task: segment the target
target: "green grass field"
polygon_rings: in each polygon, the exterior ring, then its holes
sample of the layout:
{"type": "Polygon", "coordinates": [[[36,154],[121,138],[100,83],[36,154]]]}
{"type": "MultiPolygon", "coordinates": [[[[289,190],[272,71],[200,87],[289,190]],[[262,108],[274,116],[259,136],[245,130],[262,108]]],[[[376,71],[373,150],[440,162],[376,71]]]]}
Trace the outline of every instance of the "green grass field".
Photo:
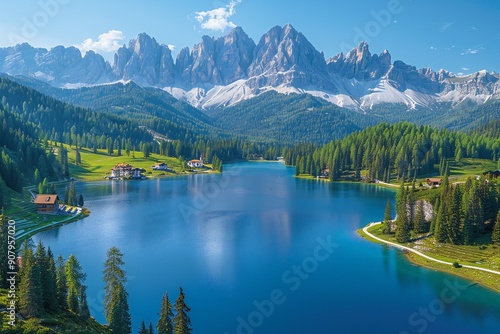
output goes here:
{"type": "Polygon", "coordinates": [[[76,149],[67,147],[68,151],[68,157],[70,164],[70,175],[76,179],[85,180],[94,180],[101,179],[110,174],[112,169],[116,164],[125,162],[130,164],[135,167],[140,168],[144,168],[146,171],[145,175],[150,177],[153,176],[174,175],[182,172],[179,159],[175,158],[162,156],[155,154],[151,154],[148,158],[144,158],[141,152],[130,153],[130,156],[124,155],[120,156],[114,155],[109,155],[102,150],[98,150],[98,154],[86,149],[80,149],[81,159],[81,165],[76,165],[76,149]],[[165,163],[169,166],[169,171],[153,171],[151,166],[161,162],[165,163]]]}

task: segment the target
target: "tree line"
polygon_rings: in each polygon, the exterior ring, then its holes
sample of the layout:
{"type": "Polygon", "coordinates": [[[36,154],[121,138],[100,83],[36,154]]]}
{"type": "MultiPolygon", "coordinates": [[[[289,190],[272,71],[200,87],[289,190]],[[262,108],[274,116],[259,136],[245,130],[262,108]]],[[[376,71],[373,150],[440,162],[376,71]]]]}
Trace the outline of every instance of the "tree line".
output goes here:
{"type": "Polygon", "coordinates": [[[387,234],[395,233],[396,240],[401,243],[407,243],[415,236],[425,233],[431,233],[437,242],[461,245],[472,245],[479,235],[492,232],[492,243],[500,243],[500,185],[483,177],[477,178],[469,177],[464,184],[450,184],[448,175],[445,174],[437,196],[432,196],[430,200],[433,209],[431,221],[426,220],[424,212],[424,202],[416,199],[416,189],[414,183],[410,188],[402,183],[396,198],[396,218],[394,227],[391,218],[390,201],[387,205],[384,218],[385,227],[383,232],[387,234]]]}
{"type": "MultiPolygon", "coordinates": [[[[383,123],[349,135],[341,140],[333,141],[319,148],[314,148],[310,151],[295,157],[296,174],[309,174],[315,176],[321,175],[326,169],[331,180],[340,179],[346,171],[352,171],[355,178],[359,178],[361,170],[367,170],[367,178],[371,180],[376,179],[388,182],[392,180],[412,179],[424,174],[433,173],[436,165],[442,165],[450,159],[460,162],[465,158],[477,158],[490,159],[497,161],[500,156],[500,139],[474,133],[470,134],[442,129],[436,129],[429,126],[419,126],[406,122],[394,124],[383,123]]],[[[293,157],[289,159],[293,162],[293,157]]]]}

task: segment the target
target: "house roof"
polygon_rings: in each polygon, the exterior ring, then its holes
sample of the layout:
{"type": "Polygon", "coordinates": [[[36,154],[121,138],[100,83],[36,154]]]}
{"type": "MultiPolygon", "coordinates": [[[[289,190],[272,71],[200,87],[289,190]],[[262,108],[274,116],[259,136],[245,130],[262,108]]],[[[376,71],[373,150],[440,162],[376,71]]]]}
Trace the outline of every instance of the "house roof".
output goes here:
{"type": "Polygon", "coordinates": [[[198,160],[194,159],[196,160],[191,160],[188,162],[193,163],[201,163],[201,160],[198,160]]]}
{"type": "Polygon", "coordinates": [[[442,182],[442,179],[440,178],[428,178],[427,181],[430,182],[442,182]]]}
{"type": "Polygon", "coordinates": [[[34,204],[55,204],[58,199],[58,195],[54,194],[41,194],[37,195],[34,201],[34,204]]]}

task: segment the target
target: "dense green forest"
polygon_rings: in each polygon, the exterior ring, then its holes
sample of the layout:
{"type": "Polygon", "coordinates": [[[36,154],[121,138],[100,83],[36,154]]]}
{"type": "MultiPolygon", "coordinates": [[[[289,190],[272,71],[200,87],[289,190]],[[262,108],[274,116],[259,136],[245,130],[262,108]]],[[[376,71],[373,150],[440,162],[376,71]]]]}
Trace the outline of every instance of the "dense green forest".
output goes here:
{"type": "Polygon", "coordinates": [[[252,99],[227,108],[215,110],[210,116],[222,127],[230,130],[237,134],[243,134],[261,141],[273,141],[281,143],[313,142],[318,143],[325,143],[331,140],[342,138],[348,134],[379,122],[376,118],[333,105],[322,99],[305,94],[293,94],[285,95],[272,91],[260,95],[252,99]]]}
{"type": "Polygon", "coordinates": [[[66,172],[67,160],[63,154],[55,155],[53,151],[48,151],[42,147],[42,143],[39,139],[40,129],[33,124],[25,121],[18,115],[4,110],[0,108],[0,122],[1,126],[0,137],[0,206],[7,200],[3,195],[6,191],[5,186],[17,191],[21,191],[23,185],[27,182],[36,183],[45,178],[53,179],[63,177],[66,172]],[[37,174],[38,180],[34,179],[37,174]]]}
{"type": "MultiPolygon", "coordinates": [[[[416,191],[414,186],[410,188],[402,185],[397,195],[396,208],[395,236],[398,242],[405,243],[411,240],[412,231],[416,234],[431,232],[437,242],[461,245],[471,245],[479,235],[493,231],[494,225],[498,231],[500,224],[498,219],[500,204],[500,184],[482,177],[478,178],[469,177],[464,184],[451,184],[446,173],[437,196],[432,196],[430,200],[433,207],[433,217],[430,223],[425,220],[423,212],[423,204],[416,200],[416,191]]],[[[500,241],[493,234],[492,240],[495,244],[500,241]]],[[[392,233],[392,228],[388,227],[385,232],[392,233]]],[[[385,223],[391,223],[386,218],[385,223]]]]}
{"type": "Polygon", "coordinates": [[[367,170],[367,179],[377,179],[389,182],[393,179],[411,179],[426,174],[437,172],[443,176],[447,159],[453,159],[458,162],[465,158],[477,158],[498,160],[500,156],[500,138],[495,138],[475,133],[470,134],[425,126],[418,126],[408,122],[393,124],[383,123],[349,135],[341,140],[333,141],[307,154],[298,156],[296,163],[296,174],[309,174],[317,177],[327,170],[331,180],[340,179],[344,173],[350,171],[354,172],[356,178],[360,177],[360,170],[367,170]],[[437,164],[439,169],[435,170],[437,164]]]}

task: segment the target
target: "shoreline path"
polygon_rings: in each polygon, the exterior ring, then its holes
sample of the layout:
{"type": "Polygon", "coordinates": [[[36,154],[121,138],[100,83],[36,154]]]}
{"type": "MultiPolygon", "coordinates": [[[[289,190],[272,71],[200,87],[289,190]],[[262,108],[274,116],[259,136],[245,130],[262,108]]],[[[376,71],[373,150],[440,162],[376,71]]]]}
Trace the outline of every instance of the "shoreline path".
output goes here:
{"type": "MultiPolygon", "coordinates": [[[[368,228],[372,227],[372,226],[381,224],[381,222],[377,222],[375,223],[371,223],[362,229],[365,234],[374,239],[383,243],[393,246],[397,248],[406,250],[412,252],[429,260],[443,264],[449,265],[453,265],[453,263],[440,260],[431,257],[409,247],[403,246],[399,244],[387,241],[377,237],[372,234],[368,232],[368,228]]],[[[495,274],[500,275],[499,271],[492,270],[490,269],[473,266],[460,264],[462,267],[466,268],[479,270],[495,274]]]]}

